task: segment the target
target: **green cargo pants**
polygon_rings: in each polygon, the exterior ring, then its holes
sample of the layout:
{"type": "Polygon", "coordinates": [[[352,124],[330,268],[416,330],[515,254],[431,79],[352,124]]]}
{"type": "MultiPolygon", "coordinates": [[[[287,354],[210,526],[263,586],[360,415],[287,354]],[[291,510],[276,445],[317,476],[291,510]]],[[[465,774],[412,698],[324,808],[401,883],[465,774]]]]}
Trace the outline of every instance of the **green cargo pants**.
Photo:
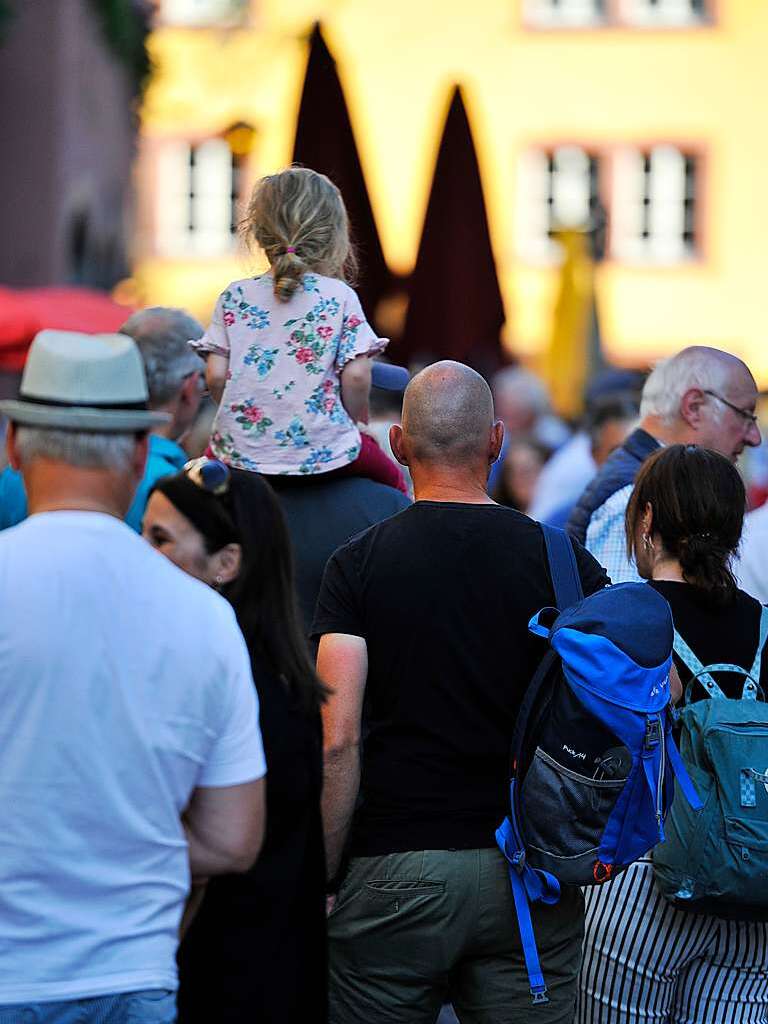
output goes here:
{"type": "Polygon", "coordinates": [[[353,859],[328,921],[330,948],[330,1024],[434,1024],[443,1002],[452,1002],[461,1024],[572,1024],[584,926],[584,902],[577,888],[566,889],[559,903],[551,907],[536,905],[533,910],[534,926],[550,1003],[533,1007],[506,864],[498,849],[411,852],[353,859]]]}

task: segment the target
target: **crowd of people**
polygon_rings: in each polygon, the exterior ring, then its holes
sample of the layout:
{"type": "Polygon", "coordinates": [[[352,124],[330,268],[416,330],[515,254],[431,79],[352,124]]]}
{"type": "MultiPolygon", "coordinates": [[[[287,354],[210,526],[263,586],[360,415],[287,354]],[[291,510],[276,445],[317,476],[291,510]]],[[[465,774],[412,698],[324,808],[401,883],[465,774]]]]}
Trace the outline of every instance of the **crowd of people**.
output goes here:
{"type": "MultiPolygon", "coordinates": [[[[761,444],[755,379],[735,354],[689,346],[644,374],[607,368],[589,384],[582,422],[569,426],[554,414],[539,378],[515,365],[489,382],[460,362],[436,362],[412,376],[381,361],[387,343],[373,332],[352,287],[353,260],[344,202],[328,178],[292,167],[257,183],[246,228],[269,262],[269,272],[231,284],[218,299],[207,331],[182,310],[155,308],[135,313],[115,336],[43,330],[31,346],[17,399],[2,402],[8,459],[0,484],[0,805],[5,810],[0,865],[0,1024],[164,1024],[209,1021],[224,1024],[426,1024],[457,1017],[461,1024],[646,1024],[768,1024],[768,759],[753,765],[743,730],[720,728],[708,771],[697,761],[688,712],[718,701],[760,710],[768,677],[768,541],[764,508],[749,512],[739,456],[761,444]],[[650,588],[668,603],[671,637],[647,638],[666,650],[670,722],[677,701],[682,759],[705,803],[696,834],[710,872],[733,849],[718,890],[690,900],[703,882],[691,857],[689,889],[664,886],[664,843],[581,886],[562,885],[558,901],[533,901],[529,907],[546,988],[531,986],[531,950],[495,831],[510,812],[510,747],[532,677],[549,653],[535,622],[561,592],[542,525],[566,530],[573,569],[585,600],[623,582],[650,588]],[[734,759],[740,805],[721,828],[713,816],[718,772],[734,759]],[[402,408],[371,423],[369,399],[377,387],[393,389],[402,408]]],[[[617,801],[616,737],[598,770],[557,768],[617,801]]],[[[684,843],[684,813],[660,798],[658,827],[684,843]]],[[[768,736],[767,716],[751,710],[747,735],[768,736]]]]}

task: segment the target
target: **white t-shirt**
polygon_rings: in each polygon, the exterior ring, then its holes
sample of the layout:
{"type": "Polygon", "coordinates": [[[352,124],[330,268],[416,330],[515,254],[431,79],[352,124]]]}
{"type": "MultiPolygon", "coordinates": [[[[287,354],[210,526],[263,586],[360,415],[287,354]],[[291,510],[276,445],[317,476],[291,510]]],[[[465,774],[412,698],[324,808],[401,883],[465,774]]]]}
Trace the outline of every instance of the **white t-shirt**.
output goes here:
{"type": "Polygon", "coordinates": [[[265,769],[256,698],[247,651],[230,605],[208,587],[184,574],[116,518],[92,512],[56,512],[37,515],[0,534],[0,982],[0,1003],[56,1000],[176,986],[175,955],[180,918],[189,886],[188,852],[180,816],[196,786],[234,786],[263,776],[265,769]]]}

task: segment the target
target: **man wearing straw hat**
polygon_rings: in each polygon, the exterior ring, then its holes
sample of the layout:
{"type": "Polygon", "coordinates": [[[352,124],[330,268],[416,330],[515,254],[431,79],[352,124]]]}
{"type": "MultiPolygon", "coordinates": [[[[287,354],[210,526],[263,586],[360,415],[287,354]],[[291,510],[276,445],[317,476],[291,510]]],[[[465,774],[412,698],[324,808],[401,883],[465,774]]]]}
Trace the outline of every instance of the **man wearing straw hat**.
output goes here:
{"type": "Polygon", "coordinates": [[[248,869],[257,855],[262,835],[264,758],[257,720],[258,707],[246,649],[229,605],[214,592],[162,559],[122,521],[143,471],[148,432],[164,415],[148,410],[144,371],[136,343],[126,336],[44,331],[33,342],[17,401],[0,401],[0,411],[9,417],[8,450],[11,463],[23,473],[31,518],[0,534],[0,813],[0,1018],[3,1022],[145,1024],[175,1021],[176,939],[191,878],[248,869]]]}

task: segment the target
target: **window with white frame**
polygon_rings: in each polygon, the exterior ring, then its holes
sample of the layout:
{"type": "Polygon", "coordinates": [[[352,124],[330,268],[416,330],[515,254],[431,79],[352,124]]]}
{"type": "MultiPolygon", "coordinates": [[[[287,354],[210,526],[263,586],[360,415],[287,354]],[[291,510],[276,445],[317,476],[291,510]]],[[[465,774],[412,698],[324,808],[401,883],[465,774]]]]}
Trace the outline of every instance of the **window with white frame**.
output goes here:
{"type": "Polygon", "coordinates": [[[157,196],[157,248],[163,255],[176,256],[182,254],[202,256],[217,256],[231,251],[237,228],[240,167],[240,159],[234,155],[224,139],[214,138],[194,145],[184,141],[166,142],[158,153],[157,196]]]}
{"type": "Polygon", "coordinates": [[[599,202],[600,166],[598,157],[579,146],[565,145],[549,150],[532,148],[522,154],[519,168],[516,217],[518,249],[522,258],[531,263],[556,261],[559,256],[559,248],[551,235],[559,229],[574,228],[584,229],[591,225],[593,215],[599,202]]]}
{"type": "Polygon", "coordinates": [[[618,261],[630,263],[672,264],[683,262],[695,256],[697,250],[696,209],[699,162],[696,157],[669,144],[656,146],[646,151],[628,147],[616,150],[613,160],[613,191],[611,209],[611,255],[618,261]]]}
{"type": "Polygon", "coordinates": [[[618,9],[620,20],[627,24],[641,26],[664,27],[682,27],[704,22],[708,20],[707,3],[703,0],[620,0],[618,9]]]}
{"type": "Polygon", "coordinates": [[[604,22],[606,13],[604,0],[523,0],[523,13],[524,21],[531,26],[543,28],[552,27],[586,27],[604,22]]]}
{"type": "Polygon", "coordinates": [[[213,26],[217,25],[232,26],[242,23],[248,8],[248,0],[159,0],[159,14],[162,21],[170,24],[196,26],[213,26]]]}

